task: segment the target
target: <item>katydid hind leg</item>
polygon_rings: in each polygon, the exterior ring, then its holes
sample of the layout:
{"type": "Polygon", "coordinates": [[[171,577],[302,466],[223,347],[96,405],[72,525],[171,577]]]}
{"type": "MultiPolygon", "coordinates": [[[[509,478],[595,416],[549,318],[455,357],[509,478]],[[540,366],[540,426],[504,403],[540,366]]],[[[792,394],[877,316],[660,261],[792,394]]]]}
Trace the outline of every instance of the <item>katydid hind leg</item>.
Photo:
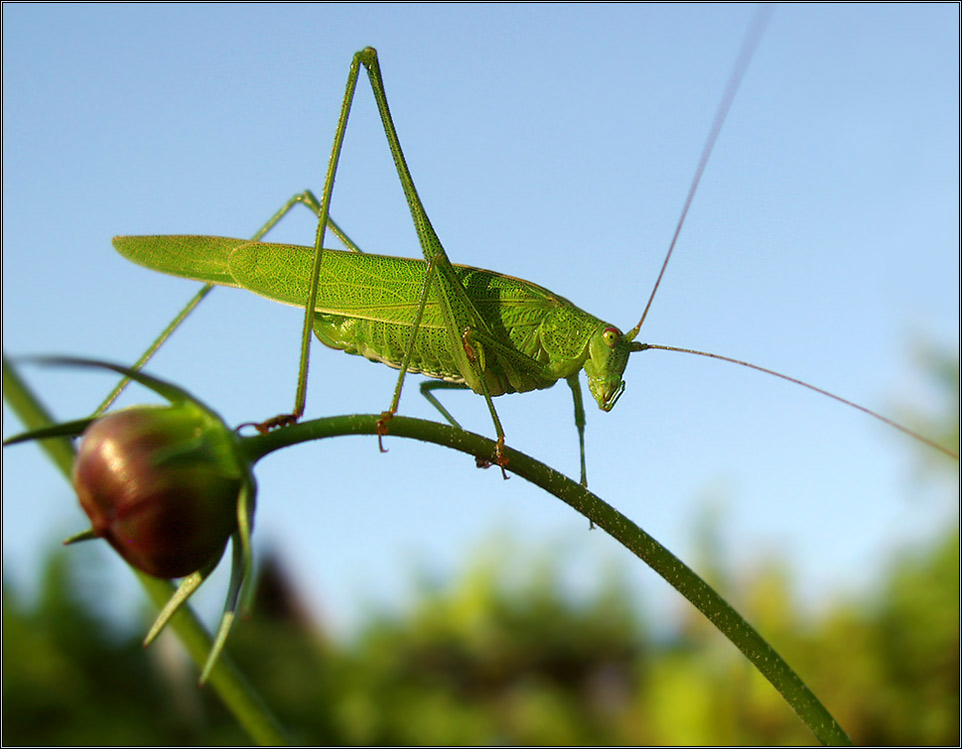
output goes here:
{"type": "MultiPolygon", "coordinates": [[[[311,337],[313,332],[317,294],[319,283],[325,231],[332,222],[330,218],[330,204],[336,172],[355,90],[360,63],[359,55],[355,55],[350,67],[324,185],[320,201],[308,190],[292,198],[292,203],[303,202],[318,216],[318,222],[314,245],[314,261],[309,292],[304,303],[305,313],[301,336],[300,359],[293,412],[282,414],[257,425],[258,430],[263,432],[276,427],[286,426],[296,422],[304,412],[306,404],[306,391],[311,337]]],[[[351,250],[361,251],[348,238],[347,243],[351,250]]],[[[339,228],[334,232],[340,236],[339,228]]]]}
{"type": "MultiPolygon", "coordinates": [[[[269,420],[259,427],[270,428],[294,423],[303,414],[306,402],[306,388],[310,343],[314,324],[316,301],[323,255],[323,237],[329,223],[329,211],[335,177],[361,65],[365,66],[378,105],[385,131],[426,259],[435,259],[435,266],[445,266],[447,279],[454,277],[454,272],[432,228],[418,197],[403,156],[385,96],[375,50],[368,48],[354,55],[349,71],[323,191],[319,203],[315,198],[309,205],[319,218],[314,247],[315,257],[309,293],[305,301],[305,315],[301,338],[301,352],[294,408],[292,412],[269,420]]],[[[416,343],[418,324],[415,322],[390,409],[383,413],[378,423],[379,447],[384,451],[381,439],[387,432],[387,423],[396,411],[411,351],[416,343]]],[[[423,310],[432,276],[429,268],[421,295],[419,320],[423,310]]],[[[341,239],[353,250],[360,250],[345,236],[341,239]]],[[[464,290],[454,279],[462,296],[466,298],[464,290]]]]}
{"type": "Polygon", "coordinates": [[[365,66],[380,113],[389,145],[429,268],[421,294],[418,317],[412,328],[406,354],[402,364],[391,405],[378,422],[379,447],[384,451],[381,439],[387,432],[387,423],[396,412],[409,360],[417,339],[418,326],[434,274],[430,269],[441,267],[446,287],[457,286],[452,293],[471,305],[470,301],[459,282],[419,199],[401,149],[387,103],[375,50],[367,48],[354,56],[350,67],[323,190],[320,201],[308,191],[294,196],[271,221],[274,222],[295,204],[301,201],[319,217],[314,247],[315,257],[310,290],[305,302],[305,316],[301,339],[301,351],[294,410],[289,414],[283,414],[257,425],[261,431],[294,423],[304,413],[310,340],[313,329],[318,285],[323,254],[323,236],[328,225],[351,251],[361,251],[328,216],[334,181],[361,65],[365,66]]]}

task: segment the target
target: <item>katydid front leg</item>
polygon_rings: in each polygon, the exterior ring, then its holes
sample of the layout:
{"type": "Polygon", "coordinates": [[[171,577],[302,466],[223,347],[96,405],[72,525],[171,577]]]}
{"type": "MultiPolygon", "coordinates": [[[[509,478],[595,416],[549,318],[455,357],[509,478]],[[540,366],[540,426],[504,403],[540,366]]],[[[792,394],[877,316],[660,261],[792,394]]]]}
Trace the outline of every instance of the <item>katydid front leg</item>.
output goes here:
{"type": "Polygon", "coordinates": [[[574,409],[574,418],[579,440],[580,460],[580,484],[587,489],[586,468],[585,443],[585,433],[586,419],[579,377],[578,372],[566,378],[566,380],[572,392],[574,409]]]}
{"type": "Polygon", "coordinates": [[[305,317],[301,338],[301,352],[294,408],[290,414],[284,414],[268,420],[257,426],[258,430],[264,432],[276,427],[287,426],[294,423],[303,415],[306,404],[306,390],[310,343],[315,321],[315,310],[323,252],[322,248],[325,232],[330,220],[330,202],[337,168],[357,79],[359,64],[359,54],[356,54],[350,68],[344,98],[336,131],[327,173],[320,203],[314,199],[318,221],[314,247],[314,262],[310,290],[305,302],[305,317]]]}

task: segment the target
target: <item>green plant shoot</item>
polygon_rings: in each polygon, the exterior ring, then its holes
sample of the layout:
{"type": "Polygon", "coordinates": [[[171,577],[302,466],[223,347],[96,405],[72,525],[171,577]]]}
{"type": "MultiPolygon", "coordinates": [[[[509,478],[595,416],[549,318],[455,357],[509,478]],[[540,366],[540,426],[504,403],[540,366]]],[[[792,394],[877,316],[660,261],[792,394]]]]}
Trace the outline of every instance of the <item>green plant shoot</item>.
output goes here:
{"type": "Polygon", "coordinates": [[[626,333],[537,284],[488,270],[452,264],[433,228],[417,192],[403,154],[387,102],[376,51],[370,47],[354,54],[321,201],[308,192],[293,197],[256,236],[256,241],[296,203],[304,203],[319,216],[314,248],[210,236],[125,236],[114,238],[114,247],[128,259],[152,269],[209,284],[240,287],[278,302],[306,308],[295,410],[257,425],[263,430],[295,422],[304,412],[309,344],[312,333],[328,346],[400,369],[391,404],[378,421],[379,438],[388,433],[390,419],[396,414],[406,372],[417,372],[440,381],[423,382],[421,390],[453,426],[460,426],[430,391],[448,387],[467,387],[485,398],[498,437],[494,456],[477,456],[480,466],[492,461],[504,470],[508,463],[504,450],[505,434],[492,399],[500,395],[547,388],[564,378],[572,390],[581,461],[581,483],[587,486],[584,432],[585,419],[578,373],[584,369],[591,394],[603,412],[612,410],[626,388],[623,374],[630,354],[652,348],[682,351],[738,363],[787,379],[853,406],[943,451],[942,447],[862,407],[784,375],[743,362],[703,352],[641,343],[635,340],[653,300],[717,135],[767,19],[767,12],[756,18],[733,70],[659,276],[639,323],[626,333]],[[329,207],[341,147],[361,66],[367,71],[389,145],[425,259],[418,260],[362,253],[330,219],[329,207]],[[323,248],[324,236],[328,226],[349,247],[348,251],[323,248]]]}

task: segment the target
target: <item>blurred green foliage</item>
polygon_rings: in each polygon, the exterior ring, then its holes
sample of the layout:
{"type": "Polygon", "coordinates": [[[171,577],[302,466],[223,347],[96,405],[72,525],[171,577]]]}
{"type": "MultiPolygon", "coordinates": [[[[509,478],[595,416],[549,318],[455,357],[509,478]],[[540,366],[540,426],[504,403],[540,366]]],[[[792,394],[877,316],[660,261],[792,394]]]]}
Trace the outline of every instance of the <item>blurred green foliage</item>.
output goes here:
{"type": "MultiPolygon", "coordinates": [[[[351,642],[331,641],[307,618],[279,568],[268,562],[263,571],[254,617],[240,626],[228,649],[300,744],[811,744],[812,737],[766,681],[696,613],[681,621],[672,636],[655,636],[628,603],[627,587],[616,581],[589,601],[572,601],[551,569],[541,569],[521,585],[506,584],[502,569],[482,563],[446,588],[422,591],[414,608],[404,616],[374,616],[351,642]]],[[[883,588],[864,599],[837,604],[813,622],[791,601],[789,575],[776,566],[738,587],[743,610],[803,676],[859,744],[900,745],[957,744],[959,739],[959,537],[956,529],[895,561],[883,588]]],[[[3,738],[5,744],[90,745],[147,744],[243,744],[247,739],[211,693],[194,686],[196,675],[173,642],[143,651],[137,634],[120,634],[98,621],[91,605],[76,598],[71,574],[59,555],[48,568],[42,598],[30,608],[7,589],[3,609],[3,738]]]]}
{"type": "MultiPolygon", "coordinates": [[[[332,639],[307,614],[289,580],[271,557],[263,560],[253,618],[238,625],[227,649],[299,743],[344,745],[579,744],[808,744],[814,739],[774,690],[697,612],[655,628],[632,603],[628,585],[615,574],[589,599],[570,596],[551,557],[519,573],[521,561],[502,555],[479,558],[458,581],[418,589],[413,606],[404,614],[372,614],[351,640],[332,639]]],[[[798,672],[859,745],[959,745],[959,535],[957,511],[940,535],[894,558],[884,579],[873,591],[833,602],[814,617],[793,596],[791,571],[772,559],[750,576],[731,574],[713,552],[701,565],[725,577],[724,592],[798,672]]],[[[196,673],[175,642],[162,639],[146,651],[139,646],[141,631],[123,632],[103,621],[63,552],[52,553],[39,599],[31,605],[5,584],[3,596],[3,745],[239,745],[248,740],[210,691],[196,688],[196,673]]],[[[944,434],[958,446],[958,360],[952,366],[936,368],[942,388],[952,391],[953,408],[917,422],[924,432],[944,434]]],[[[944,486],[949,508],[958,508],[958,465],[952,471],[924,471],[944,486]]]]}

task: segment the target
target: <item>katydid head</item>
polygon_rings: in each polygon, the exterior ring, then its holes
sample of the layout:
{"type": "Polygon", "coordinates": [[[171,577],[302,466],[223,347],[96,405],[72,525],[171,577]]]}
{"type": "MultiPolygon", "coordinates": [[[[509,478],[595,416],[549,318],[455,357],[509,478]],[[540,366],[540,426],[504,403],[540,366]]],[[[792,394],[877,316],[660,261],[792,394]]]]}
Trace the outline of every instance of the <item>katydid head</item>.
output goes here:
{"type": "Polygon", "coordinates": [[[618,328],[606,324],[597,329],[590,337],[588,345],[588,356],[583,367],[588,379],[589,390],[601,409],[607,412],[612,409],[626,387],[622,377],[630,352],[641,350],[641,344],[633,341],[631,337],[625,335],[618,328]]]}

